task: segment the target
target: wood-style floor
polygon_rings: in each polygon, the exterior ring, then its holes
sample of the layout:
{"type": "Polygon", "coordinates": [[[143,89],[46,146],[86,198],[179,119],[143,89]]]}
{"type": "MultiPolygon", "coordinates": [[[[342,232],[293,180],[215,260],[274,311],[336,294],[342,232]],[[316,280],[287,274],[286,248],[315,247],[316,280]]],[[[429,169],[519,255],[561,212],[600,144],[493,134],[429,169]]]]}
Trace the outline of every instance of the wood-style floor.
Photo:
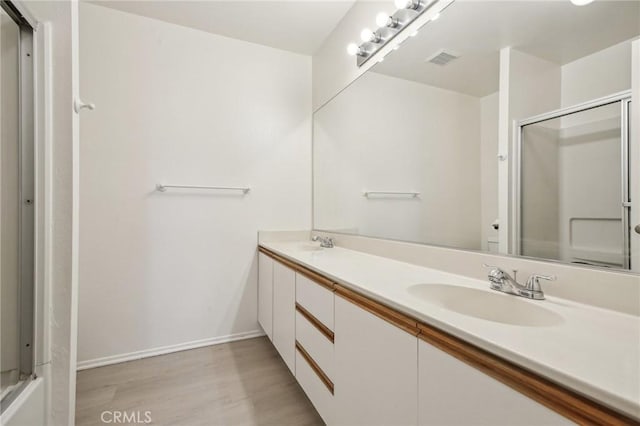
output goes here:
{"type": "MultiPolygon", "coordinates": [[[[149,410],[153,425],[321,425],[323,422],[290,372],[267,338],[262,337],[212,346],[81,371],[77,375],[76,425],[104,425],[101,419],[101,413],[108,410],[131,413],[140,412],[141,421],[145,420],[144,413],[149,410]]],[[[110,420],[111,413],[107,413],[105,419],[110,420]]]]}

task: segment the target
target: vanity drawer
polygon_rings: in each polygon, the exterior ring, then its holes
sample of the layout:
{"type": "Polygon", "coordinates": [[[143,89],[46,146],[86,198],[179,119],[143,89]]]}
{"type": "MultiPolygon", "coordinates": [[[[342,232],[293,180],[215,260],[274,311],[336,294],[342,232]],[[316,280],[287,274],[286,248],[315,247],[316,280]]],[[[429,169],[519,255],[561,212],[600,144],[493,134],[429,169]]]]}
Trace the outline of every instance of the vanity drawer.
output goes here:
{"type": "Polygon", "coordinates": [[[322,418],[325,423],[329,425],[333,423],[334,400],[333,395],[333,384],[328,385],[325,381],[322,380],[318,372],[314,368],[308,358],[304,353],[304,349],[298,343],[296,346],[296,379],[322,418]]]}
{"type": "Polygon", "coordinates": [[[304,311],[300,312],[300,307],[298,304],[296,314],[296,340],[307,352],[325,374],[331,379],[333,378],[334,353],[333,332],[328,335],[324,332],[316,325],[305,316],[304,311]]]}
{"type": "Polygon", "coordinates": [[[299,304],[318,320],[332,331],[334,330],[334,298],[333,291],[297,272],[296,277],[296,302],[299,304]]]}

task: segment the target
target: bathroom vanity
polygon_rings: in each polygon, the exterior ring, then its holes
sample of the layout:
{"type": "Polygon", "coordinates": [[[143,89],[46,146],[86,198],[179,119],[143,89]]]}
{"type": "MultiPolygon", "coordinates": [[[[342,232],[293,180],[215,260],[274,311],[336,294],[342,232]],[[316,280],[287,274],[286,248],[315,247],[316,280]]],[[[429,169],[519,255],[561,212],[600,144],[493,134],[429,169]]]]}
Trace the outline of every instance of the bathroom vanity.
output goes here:
{"type": "Polygon", "coordinates": [[[341,425],[460,424],[637,424],[640,419],[640,230],[638,179],[640,167],[640,115],[636,106],[640,92],[640,2],[595,2],[582,8],[569,1],[518,2],[446,1],[400,3],[399,9],[379,21],[377,30],[363,29],[362,43],[349,47],[358,76],[313,112],[313,236],[335,236],[339,246],[313,244],[307,235],[294,241],[260,238],[259,322],[327,424],[341,425]],[[503,293],[507,289],[524,296],[541,299],[548,285],[546,300],[533,300],[503,293]],[[481,264],[496,265],[484,274],[481,264]]]}
{"type": "Polygon", "coordinates": [[[637,317],[552,297],[538,302],[489,290],[490,283],[339,247],[326,249],[308,241],[276,242],[261,241],[259,249],[259,322],[327,425],[474,424],[538,424],[637,424],[640,419],[639,348],[640,323],[637,317]]]}

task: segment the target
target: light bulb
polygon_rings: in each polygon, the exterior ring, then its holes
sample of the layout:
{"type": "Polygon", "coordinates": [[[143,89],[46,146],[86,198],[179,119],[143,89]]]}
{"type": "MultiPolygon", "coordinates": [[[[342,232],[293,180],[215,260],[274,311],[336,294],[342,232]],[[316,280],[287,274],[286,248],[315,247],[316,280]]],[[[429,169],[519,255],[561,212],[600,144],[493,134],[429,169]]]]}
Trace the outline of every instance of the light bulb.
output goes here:
{"type": "Polygon", "coordinates": [[[347,46],[347,52],[350,56],[354,56],[358,54],[360,52],[360,48],[357,44],[353,43],[352,43],[347,46]]]}
{"type": "Polygon", "coordinates": [[[571,0],[571,3],[577,6],[583,6],[591,3],[595,0],[571,0]]]}
{"type": "Polygon", "coordinates": [[[390,21],[390,16],[385,12],[381,12],[377,14],[376,19],[376,24],[380,27],[384,27],[389,25],[390,21]]]}
{"type": "Polygon", "coordinates": [[[395,0],[394,3],[397,9],[418,9],[420,5],[420,0],[395,0]]]}
{"type": "Polygon", "coordinates": [[[374,33],[370,29],[366,28],[364,29],[363,29],[360,35],[362,41],[364,42],[368,42],[372,41],[375,37],[374,33]]]}

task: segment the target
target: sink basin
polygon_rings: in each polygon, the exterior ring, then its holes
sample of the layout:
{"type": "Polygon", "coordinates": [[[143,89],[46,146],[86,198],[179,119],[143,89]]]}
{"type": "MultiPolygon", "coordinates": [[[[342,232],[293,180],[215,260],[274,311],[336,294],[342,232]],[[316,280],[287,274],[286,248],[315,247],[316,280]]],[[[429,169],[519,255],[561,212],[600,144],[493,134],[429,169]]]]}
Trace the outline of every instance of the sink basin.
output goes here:
{"type": "Polygon", "coordinates": [[[310,244],[301,244],[299,247],[300,250],[305,251],[320,251],[324,249],[318,245],[313,244],[309,243],[310,244]]]}
{"type": "Polygon", "coordinates": [[[484,290],[445,284],[420,284],[409,287],[408,291],[411,295],[424,301],[463,315],[494,322],[510,325],[533,327],[545,327],[557,325],[563,323],[563,318],[554,312],[541,306],[545,301],[528,301],[517,296],[504,294],[490,290],[484,290]]]}

